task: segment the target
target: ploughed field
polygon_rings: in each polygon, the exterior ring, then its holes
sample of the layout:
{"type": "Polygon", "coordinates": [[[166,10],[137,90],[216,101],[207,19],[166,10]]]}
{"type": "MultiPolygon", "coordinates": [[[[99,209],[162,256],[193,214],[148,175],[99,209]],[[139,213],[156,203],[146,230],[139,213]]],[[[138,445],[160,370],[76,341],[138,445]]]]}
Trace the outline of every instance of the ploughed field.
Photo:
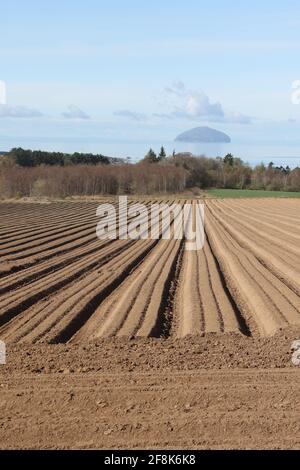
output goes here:
{"type": "MultiPolygon", "coordinates": [[[[142,240],[99,240],[96,235],[96,210],[100,202],[55,202],[47,204],[31,203],[0,203],[0,338],[7,343],[82,343],[111,337],[176,339],[213,333],[221,335],[234,332],[245,337],[268,337],[285,328],[300,326],[300,200],[256,200],[205,200],[205,224],[206,240],[202,251],[186,251],[185,240],[146,239],[142,240]]],[[[160,222],[157,229],[163,234],[164,225],[160,222]]],[[[148,208],[153,201],[149,201],[143,201],[148,208]]]]}
{"type": "MultiPolygon", "coordinates": [[[[145,448],[169,449],[254,448],[300,448],[299,410],[300,392],[299,368],[292,360],[292,344],[300,338],[300,200],[284,199],[211,199],[205,201],[205,247],[198,251],[186,251],[186,240],[164,240],[165,221],[157,221],[158,239],[125,240],[113,239],[99,240],[96,235],[97,217],[95,212],[101,201],[94,202],[0,203],[0,339],[6,343],[6,365],[0,365],[0,449],[83,448],[126,449],[145,448]]],[[[152,201],[145,199],[145,220],[152,201]]],[[[175,226],[176,218],[172,222],[171,233],[175,226]]]]}

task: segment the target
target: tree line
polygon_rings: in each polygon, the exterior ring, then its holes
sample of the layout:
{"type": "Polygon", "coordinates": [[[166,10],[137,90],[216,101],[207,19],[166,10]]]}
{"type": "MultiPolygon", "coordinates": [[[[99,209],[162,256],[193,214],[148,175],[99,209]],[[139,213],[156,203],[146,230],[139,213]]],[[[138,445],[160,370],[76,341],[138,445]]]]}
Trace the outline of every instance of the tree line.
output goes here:
{"type": "Polygon", "coordinates": [[[47,163],[46,156],[50,158],[48,152],[42,152],[44,158],[38,159],[39,152],[28,153],[26,158],[34,158],[34,164],[28,165],[29,160],[25,159],[26,165],[21,158],[27,151],[18,151],[14,149],[7,154],[0,157],[0,197],[28,197],[32,196],[65,197],[76,195],[82,196],[129,194],[156,194],[179,193],[187,190],[196,193],[209,188],[248,189],[296,191],[300,191],[300,168],[291,169],[287,166],[276,166],[271,161],[269,165],[260,164],[253,168],[240,159],[229,154],[224,157],[209,158],[204,156],[197,157],[187,153],[177,153],[167,156],[163,146],[157,155],[151,148],[141,162],[132,164],[119,159],[97,160],[96,156],[85,154],[73,154],[74,160],[69,165],[64,159],[52,164],[47,163]]]}
{"type": "Polygon", "coordinates": [[[84,196],[129,194],[154,194],[179,193],[185,190],[186,172],[183,168],[165,166],[161,167],[145,163],[138,165],[79,165],[66,167],[52,166],[42,166],[30,168],[5,166],[0,167],[0,196],[5,197],[53,197],[84,196]]]}
{"type": "Polygon", "coordinates": [[[275,166],[272,161],[267,165],[261,163],[253,168],[239,158],[234,157],[231,153],[227,155],[223,158],[219,157],[214,158],[202,157],[195,157],[190,154],[178,154],[170,157],[170,161],[176,166],[183,167],[188,171],[187,182],[187,187],[213,188],[240,189],[253,189],[283,191],[300,191],[300,167],[292,169],[288,166],[275,166]]]}
{"type": "Polygon", "coordinates": [[[113,159],[100,154],[82,153],[75,153],[71,154],[59,152],[36,151],[21,149],[23,148],[14,148],[9,152],[5,156],[15,162],[16,165],[23,167],[34,167],[42,165],[57,166],[84,165],[89,165],[108,164],[113,163],[113,159]]]}

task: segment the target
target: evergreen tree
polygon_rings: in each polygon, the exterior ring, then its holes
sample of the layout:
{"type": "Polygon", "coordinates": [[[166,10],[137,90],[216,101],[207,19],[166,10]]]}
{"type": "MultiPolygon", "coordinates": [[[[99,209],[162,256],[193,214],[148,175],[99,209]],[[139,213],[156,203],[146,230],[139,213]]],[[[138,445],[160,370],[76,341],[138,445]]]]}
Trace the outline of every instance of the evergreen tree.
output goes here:
{"type": "Polygon", "coordinates": [[[166,153],[164,148],[162,145],[160,152],[158,156],[158,160],[161,161],[165,160],[166,158],[166,153]]]}
{"type": "Polygon", "coordinates": [[[158,162],[158,158],[156,154],[153,150],[151,147],[149,151],[144,158],[144,162],[145,161],[149,163],[156,163],[158,162]]]}
{"type": "Polygon", "coordinates": [[[234,165],[234,158],[232,154],[230,153],[225,156],[223,161],[225,165],[232,166],[234,165]]]}

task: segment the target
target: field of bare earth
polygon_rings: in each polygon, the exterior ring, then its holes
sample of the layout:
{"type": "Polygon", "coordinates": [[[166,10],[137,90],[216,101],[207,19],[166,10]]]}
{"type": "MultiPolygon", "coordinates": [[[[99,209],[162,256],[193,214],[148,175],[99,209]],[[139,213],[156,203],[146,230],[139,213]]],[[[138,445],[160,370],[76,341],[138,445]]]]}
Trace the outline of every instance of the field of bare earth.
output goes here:
{"type": "MultiPolygon", "coordinates": [[[[158,221],[159,239],[124,240],[116,239],[99,240],[96,235],[96,209],[101,201],[51,202],[47,204],[0,202],[0,339],[6,343],[8,363],[0,366],[0,448],[297,448],[300,444],[299,408],[300,398],[300,368],[292,364],[292,343],[300,337],[300,202],[296,199],[255,199],[205,199],[205,244],[201,251],[186,251],[186,240],[163,240],[164,221],[158,221]]],[[[145,221],[152,201],[148,198],[138,201],[145,204],[145,221]]],[[[167,204],[192,202],[170,198],[162,201],[167,204]]]]}

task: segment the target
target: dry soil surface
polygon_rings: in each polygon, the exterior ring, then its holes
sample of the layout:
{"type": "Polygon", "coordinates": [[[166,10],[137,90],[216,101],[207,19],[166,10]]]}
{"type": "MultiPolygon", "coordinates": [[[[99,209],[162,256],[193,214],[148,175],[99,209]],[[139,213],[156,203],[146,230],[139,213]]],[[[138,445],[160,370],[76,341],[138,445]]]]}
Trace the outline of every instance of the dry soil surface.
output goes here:
{"type": "Polygon", "coordinates": [[[298,404],[300,399],[300,375],[296,370],[198,371],[193,372],[121,373],[95,373],[64,375],[17,375],[1,377],[1,413],[0,448],[67,449],[213,449],[300,448],[300,412],[298,404]]]}
{"type": "MultiPolygon", "coordinates": [[[[87,448],[132,449],[143,448],[202,449],[225,448],[300,448],[300,366],[293,366],[291,344],[300,337],[300,200],[258,200],[209,200],[205,202],[205,245],[200,252],[187,252],[184,240],[143,239],[139,240],[99,240],[96,236],[96,209],[100,202],[0,203],[0,337],[7,345],[7,364],[0,367],[0,449],[38,449],[87,448]]],[[[165,226],[162,222],[157,224],[161,237],[165,226]]],[[[124,214],[121,210],[117,220],[117,227],[124,214]]],[[[147,209],[152,200],[145,201],[147,209]]]]}

